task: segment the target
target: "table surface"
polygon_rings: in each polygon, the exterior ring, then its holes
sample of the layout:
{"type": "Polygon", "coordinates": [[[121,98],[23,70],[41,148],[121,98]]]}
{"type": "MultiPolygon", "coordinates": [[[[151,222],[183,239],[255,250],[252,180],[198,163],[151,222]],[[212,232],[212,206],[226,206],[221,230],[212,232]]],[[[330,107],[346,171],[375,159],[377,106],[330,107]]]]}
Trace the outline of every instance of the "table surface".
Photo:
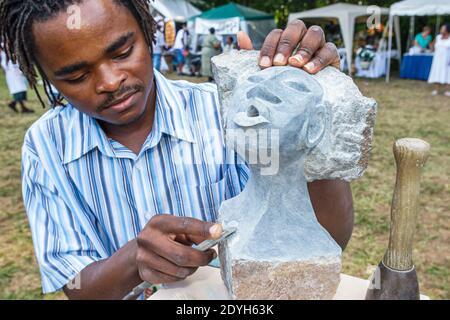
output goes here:
{"type": "MultiPolygon", "coordinates": [[[[230,298],[220,275],[220,269],[208,267],[199,268],[196,273],[187,279],[173,284],[165,285],[163,289],[158,290],[149,300],[229,300],[230,298]]],[[[341,274],[341,281],[333,300],[364,300],[370,281],[343,274],[341,274]]],[[[421,300],[429,300],[429,296],[421,295],[421,300]]]]}
{"type": "Polygon", "coordinates": [[[433,54],[428,54],[412,55],[406,54],[403,58],[400,73],[400,78],[414,79],[427,81],[430,73],[433,59],[433,54]]]}

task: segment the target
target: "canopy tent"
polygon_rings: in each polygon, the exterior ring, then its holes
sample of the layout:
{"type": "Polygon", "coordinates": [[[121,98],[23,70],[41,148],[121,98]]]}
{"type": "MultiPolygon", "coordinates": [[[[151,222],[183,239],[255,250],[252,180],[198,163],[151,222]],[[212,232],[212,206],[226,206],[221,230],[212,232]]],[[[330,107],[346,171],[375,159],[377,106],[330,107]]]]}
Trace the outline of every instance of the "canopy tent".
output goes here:
{"type": "MultiPolygon", "coordinates": [[[[389,24],[389,30],[392,30],[393,26],[398,25],[399,27],[399,16],[406,16],[412,17],[417,16],[433,16],[450,15],[450,0],[405,0],[393,4],[390,9],[389,24]]],[[[388,58],[388,71],[386,75],[386,81],[389,82],[390,78],[390,71],[391,63],[390,58],[388,58]]],[[[390,53],[392,49],[392,32],[389,33],[388,49],[390,53]]],[[[397,36],[397,46],[400,53],[401,51],[400,32],[396,32],[397,36]]],[[[414,19],[411,19],[410,31],[414,29],[413,24],[414,19]]],[[[389,53],[387,57],[390,57],[389,53]]]]}
{"type": "MultiPolygon", "coordinates": [[[[342,3],[338,3],[328,6],[297,13],[293,13],[289,15],[289,21],[292,21],[296,19],[325,19],[330,18],[338,19],[346,51],[347,61],[349,68],[349,73],[351,73],[351,67],[353,59],[353,42],[356,18],[367,16],[371,16],[375,13],[371,7],[365,6],[342,3]]],[[[389,15],[389,8],[380,8],[380,15],[389,15]]]]}
{"type": "Polygon", "coordinates": [[[162,15],[165,19],[173,20],[179,22],[186,22],[190,18],[197,15],[201,14],[201,11],[185,0],[155,0],[150,2],[150,5],[153,12],[155,11],[162,15]]]}
{"type": "Polygon", "coordinates": [[[244,31],[248,33],[256,48],[260,47],[268,33],[276,27],[275,23],[274,16],[264,12],[251,8],[236,4],[232,2],[230,3],[207,11],[195,18],[195,33],[199,35],[209,34],[209,28],[215,28],[218,35],[231,35],[235,34],[239,31],[244,31]]]}

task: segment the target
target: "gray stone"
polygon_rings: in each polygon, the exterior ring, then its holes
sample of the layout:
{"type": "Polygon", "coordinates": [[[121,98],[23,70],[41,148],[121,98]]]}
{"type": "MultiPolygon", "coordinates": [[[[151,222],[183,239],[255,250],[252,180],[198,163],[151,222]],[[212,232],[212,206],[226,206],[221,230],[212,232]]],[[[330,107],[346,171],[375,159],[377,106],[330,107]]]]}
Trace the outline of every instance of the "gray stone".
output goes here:
{"type": "Polygon", "coordinates": [[[213,71],[219,88],[227,147],[234,149],[249,165],[251,176],[244,191],[238,196],[222,203],[219,212],[219,219],[225,227],[237,227],[237,234],[221,244],[219,250],[222,267],[222,276],[231,296],[236,299],[332,299],[340,281],[341,249],[325,229],[318,223],[308,193],[307,180],[342,178],[348,180],[358,178],[366,168],[371,141],[376,105],[374,101],[363,97],[351,80],[336,70],[329,68],[314,77],[294,67],[275,67],[260,71],[257,65],[258,52],[243,51],[220,56],[213,59],[213,71]]]}
{"type": "MultiPolygon", "coordinates": [[[[331,109],[331,130],[325,133],[325,137],[319,144],[305,159],[305,173],[308,181],[327,179],[340,179],[348,181],[354,180],[362,176],[368,165],[377,108],[376,101],[363,96],[351,78],[331,66],[312,76],[321,85],[324,92],[324,101],[331,109]]],[[[227,125],[227,114],[231,107],[231,97],[236,85],[250,76],[260,71],[258,63],[259,51],[235,51],[230,53],[214,57],[212,61],[214,77],[218,86],[222,109],[222,117],[225,130],[227,125]]]]}

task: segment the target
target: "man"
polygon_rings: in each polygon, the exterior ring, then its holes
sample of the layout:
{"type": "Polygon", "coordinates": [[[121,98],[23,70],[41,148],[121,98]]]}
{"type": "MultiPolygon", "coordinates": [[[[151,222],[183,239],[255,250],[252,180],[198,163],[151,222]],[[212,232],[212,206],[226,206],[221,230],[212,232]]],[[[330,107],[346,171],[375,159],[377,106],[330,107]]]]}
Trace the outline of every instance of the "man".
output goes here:
{"type": "Polygon", "coordinates": [[[184,51],[190,49],[188,48],[189,42],[189,32],[186,24],[183,24],[182,27],[177,33],[175,41],[174,48],[175,58],[177,66],[177,71],[178,75],[183,75],[183,69],[185,64],[185,60],[184,51]]]}
{"type": "Polygon", "coordinates": [[[164,21],[162,17],[158,17],[154,20],[156,20],[156,27],[155,42],[153,46],[153,61],[154,69],[160,72],[161,72],[161,61],[166,46],[165,42],[164,31],[164,21]]]}
{"type": "Polygon", "coordinates": [[[215,56],[220,54],[221,42],[216,38],[215,31],[214,27],[209,29],[210,34],[205,37],[203,41],[201,54],[202,56],[201,65],[202,69],[201,73],[203,77],[207,77],[209,82],[213,81],[212,67],[211,63],[211,59],[215,56]]]}
{"type": "MultiPolygon", "coordinates": [[[[221,226],[213,223],[221,202],[238,194],[243,188],[248,177],[245,165],[236,160],[236,155],[225,149],[220,123],[217,90],[213,85],[169,81],[152,69],[151,50],[154,28],[147,0],[68,0],[64,1],[42,0],[35,6],[33,1],[0,0],[0,35],[5,45],[19,62],[30,83],[36,84],[35,68],[39,69],[50,97],[49,85],[53,84],[69,102],[66,106],[53,108],[31,127],[26,135],[23,150],[23,194],[45,293],[63,289],[70,299],[119,299],[144,280],[153,283],[167,283],[184,279],[212,260],[216,254],[213,250],[202,253],[191,248],[191,244],[220,236],[221,226]],[[67,8],[75,3],[78,7],[81,17],[79,28],[67,28],[67,8]]],[[[325,43],[322,30],[316,26],[307,30],[301,21],[290,24],[285,31],[275,30],[268,36],[261,52],[261,67],[291,64],[314,73],[328,65],[339,66],[339,59],[334,46],[325,43]],[[300,50],[294,57],[290,57],[300,41],[300,50]]],[[[310,184],[309,189],[318,218],[341,246],[345,246],[351,234],[353,219],[351,192],[348,184],[340,181],[321,181],[310,184]]],[[[244,34],[239,34],[241,48],[251,49],[250,39],[244,34]]]]}

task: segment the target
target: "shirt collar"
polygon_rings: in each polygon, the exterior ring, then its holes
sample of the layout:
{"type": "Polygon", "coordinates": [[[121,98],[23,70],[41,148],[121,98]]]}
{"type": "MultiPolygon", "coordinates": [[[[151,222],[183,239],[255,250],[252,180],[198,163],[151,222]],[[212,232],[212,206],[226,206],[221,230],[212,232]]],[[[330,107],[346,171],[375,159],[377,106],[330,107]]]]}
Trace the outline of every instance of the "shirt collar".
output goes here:
{"type": "MultiPolygon", "coordinates": [[[[177,139],[186,141],[191,143],[195,143],[191,120],[186,110],[187,102],[179,87],[174,85],[156,70],[154,72],[157,93],[154,125],[149,136],[144,144],[143,149],[148,149],[154,147],[160,142],[162,134],[167,134],[177,139]]],[[[106,156],[113,157],[117,156],[108,138],[98,123],[95,119],[77,110],[69,104],[65,108],[69,108],[70,118],[66,133],[63,163],[67,164],[80,158],[95,148],[96,148],[106,156]]]]}

